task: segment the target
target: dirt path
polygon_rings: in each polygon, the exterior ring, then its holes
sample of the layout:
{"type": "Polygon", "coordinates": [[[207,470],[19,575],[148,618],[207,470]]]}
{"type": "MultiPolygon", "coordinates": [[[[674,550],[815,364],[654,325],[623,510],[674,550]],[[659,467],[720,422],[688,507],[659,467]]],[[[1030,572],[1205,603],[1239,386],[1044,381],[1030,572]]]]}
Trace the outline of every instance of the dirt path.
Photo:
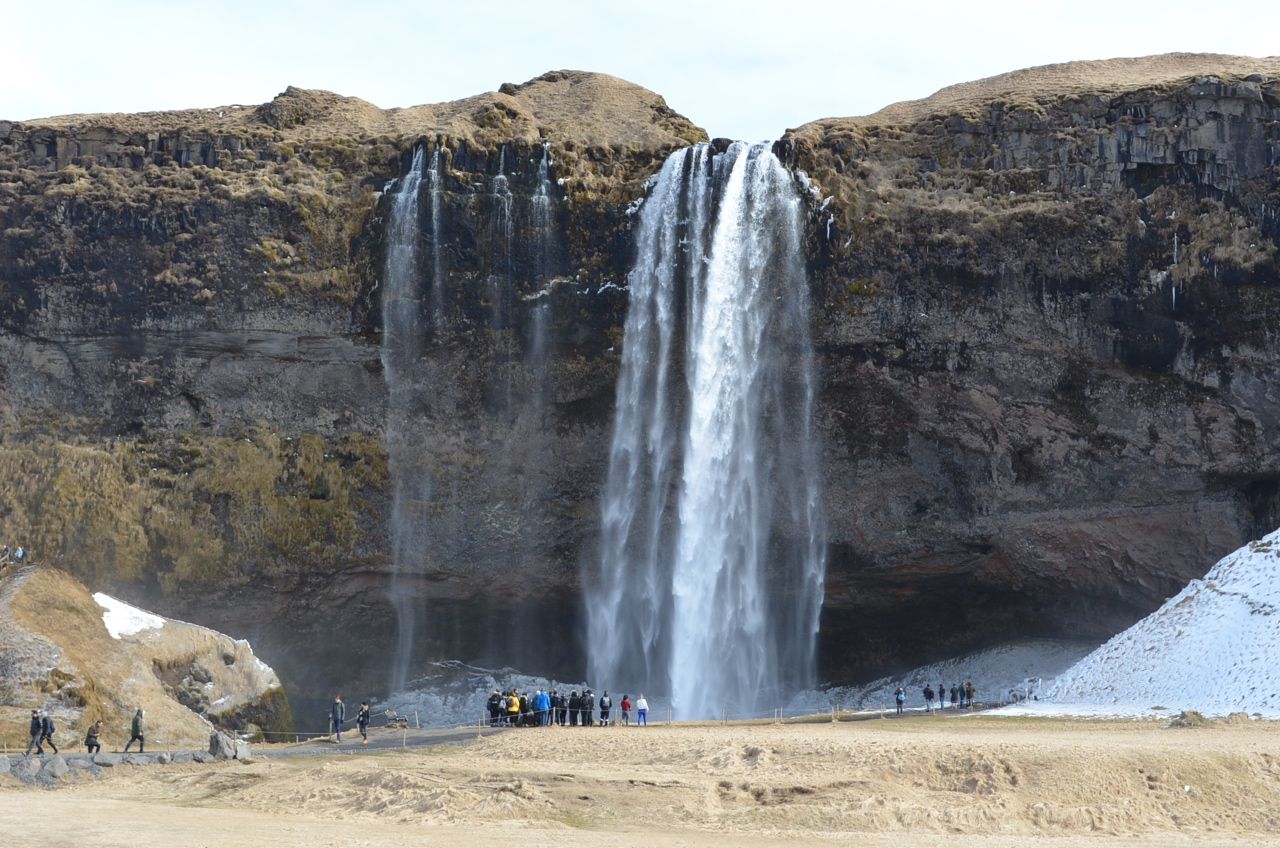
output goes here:
{"type": "Polygon", "coordinates": [[[915,717],[838,725],[544,729],[510,731],[462,745],[417,750],[287,758],[204,767],[118,768],[106,778],[48,790],[21,789],[11,778],[0,778],[0,845],[171,847],[178,832],[197,833],[208,846],[386,846],[410,844],[491,845],[496,840],[553,840],[559,846],[689,846],[850,844],[899,847],[907,834],[971,834],[988,846],[1280,845],[1280,727],[1266,722],[1175,731],[1147,722],[915,717]]]}

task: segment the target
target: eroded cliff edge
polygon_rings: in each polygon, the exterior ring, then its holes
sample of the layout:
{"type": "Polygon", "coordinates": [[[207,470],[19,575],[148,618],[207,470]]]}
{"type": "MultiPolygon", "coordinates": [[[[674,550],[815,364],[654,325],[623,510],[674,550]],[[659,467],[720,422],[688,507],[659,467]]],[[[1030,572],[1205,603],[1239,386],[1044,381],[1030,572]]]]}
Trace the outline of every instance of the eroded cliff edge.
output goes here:
{"type": "Polygon", "coordinates": [[[824,383],[820,427],[827,435],[833,549],[823,635],[830,655],[863,638],[862,660],[925,657],[921,645],[970,644],[973,633],[1106,635],[1174,592],[1232,546],[1270,531],[1280,520],[1280,390],[1277,373],[1280,116],[1280,62],[1219,56],[1174,55],[1038,68],[957,86],[864,118],[817,121],[789,133],[778,148],[819,185],[826,208],[810,236],[824,383]]]}
{"type": "MultiPolygon", "coordinates": [[[[452,321],[428,361],[439,380],[429,461],[451,485],[432,496],[446,539],[417,590],[433,605],[420,653],[571,673],[581,669],[579,573],[595,542],[631,247],[627,209],[669,151],[706,136],[651,93],[601,75],[560,72],[459,103],[385,111],[354,99],[292,89],[265,106],[131,116],[81,116],[0,126],[0,473],[13,484],[0,495],[5,530],[93,585],[252,640],[303,702],[335,685],[379,686],[394,625],[386,599],[388,464],[381,438],[387,408],[377,335],[386,181],[403,172],[417,143],[446,150],[452,321]],[[556,266],[539,276],[504,271],[493,247],[499,208],[491,178],[507,172],[517,204],[529,197],[544,141],[558,182],[556,266]],[[512,399],[528,397],[529,303],[550,302],[552,351],[536,427],[508,415],[512,399]],[[494,287],[513,290],[512,312],[498,315],[494,287]]],[[[822,656],[829,677],[853,677],[1017,635],[1108,635],[1149,611],[1218,556],[1277,523],[1276,369],[1278,72],[1273,61],[1187,56],[1040,68],[955,88],[866,118],[820,121],[789,133],[775,149],[816,184],[809,237],[831,546],[822,656]]],[[[515,217],[516,247],[534,237],[515,217]]]]}

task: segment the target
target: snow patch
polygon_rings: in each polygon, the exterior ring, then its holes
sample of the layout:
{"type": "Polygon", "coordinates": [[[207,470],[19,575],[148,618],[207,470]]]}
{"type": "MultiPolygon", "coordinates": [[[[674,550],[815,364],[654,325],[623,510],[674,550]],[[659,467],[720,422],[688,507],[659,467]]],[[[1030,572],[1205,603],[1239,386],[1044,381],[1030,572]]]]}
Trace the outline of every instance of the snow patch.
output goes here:
{"type": "Polygon", "coordinates": [[[162,628],[166,622],[164,618],[137,608],[103,593],[95,593],[93,597],[95,601],[104,611],[103,622],[112,638],[118,640],[125,636],[131,636],[145,630],[162,628]]]}
{"type": "Polygon", "coordinates": [[[1240,711],[1280,718],[1280,685],[1274,677],[1274,659],[1280,647],[1280,530],[1243,547],[1219,561],[1202,579],[1195,580],[1151,615],[1116,636],[1056,678],[1042,697],[1060,714],[1160,715],[1164,711],[1194,710],[1217,717],[1240,711]]]}

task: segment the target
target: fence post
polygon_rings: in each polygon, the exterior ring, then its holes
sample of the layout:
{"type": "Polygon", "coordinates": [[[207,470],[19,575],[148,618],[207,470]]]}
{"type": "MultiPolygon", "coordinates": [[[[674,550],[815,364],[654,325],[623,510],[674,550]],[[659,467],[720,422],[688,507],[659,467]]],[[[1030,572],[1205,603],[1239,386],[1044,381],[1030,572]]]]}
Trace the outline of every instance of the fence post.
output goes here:
{"type": "Polygon", "coordinates": [[[419,713],[415,710],[415,728],[420,729],[419,713]]]}
{"type": "Polygon", "coordinates": [[[402,749],[407,747],[407,722],[405,727],[402,732],[402,749]]]}

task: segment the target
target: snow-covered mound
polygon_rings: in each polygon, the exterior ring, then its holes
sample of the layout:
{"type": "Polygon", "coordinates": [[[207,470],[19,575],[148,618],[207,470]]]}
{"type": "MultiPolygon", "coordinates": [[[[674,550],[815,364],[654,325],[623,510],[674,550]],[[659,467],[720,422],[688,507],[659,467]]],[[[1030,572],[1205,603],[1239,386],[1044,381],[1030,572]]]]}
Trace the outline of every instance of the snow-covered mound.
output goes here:
{"type": "Polygon", "coordinates": [[[1054,680],[1043,697],[1062,712],[1098,713],[1103,706],[1118,714],[1151,713],[1163,709],[1195,710],[1210,716],[1242,711],[1280,717],[1280,683],[1275,676],[1275,657],[1280,654],[1280,539],[1279,530],[1232,553],[1215,565],[1203,579],[1195,580],[1155,612],[1106,643],[1054,680]]]}

